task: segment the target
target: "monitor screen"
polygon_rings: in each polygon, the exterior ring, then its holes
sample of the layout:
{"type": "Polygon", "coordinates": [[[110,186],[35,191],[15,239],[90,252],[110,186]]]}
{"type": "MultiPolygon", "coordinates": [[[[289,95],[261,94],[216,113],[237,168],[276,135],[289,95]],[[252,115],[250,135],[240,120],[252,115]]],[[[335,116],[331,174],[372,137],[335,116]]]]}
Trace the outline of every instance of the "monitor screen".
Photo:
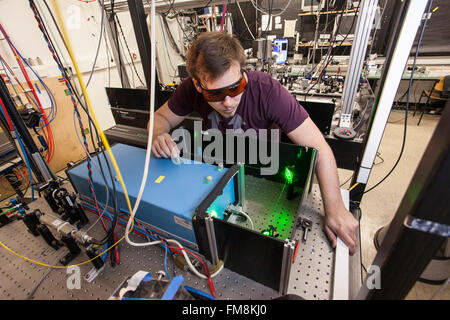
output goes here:
{"type": "Polygon", "coordinates": [[[150,98],[149,97],[149,93],[147,89],[118,88],[106,87],[106,91],[111,107],[116,108],[120,108],[138,110],[143,110],[148,111],[150,98]]]}
{"type": "MultiPolygon", "coordinates": [[[[338,33],[339,35],[343,35],[344,36],[348,34],[352,36],[355,32],[357,16],[356,19],[354,14],[344,14],[341,18],[341,22],[339,26],[338,33]]],[[[338,25],[338,21],[336,21],[335,24],[335,31],[338,25]]]]}

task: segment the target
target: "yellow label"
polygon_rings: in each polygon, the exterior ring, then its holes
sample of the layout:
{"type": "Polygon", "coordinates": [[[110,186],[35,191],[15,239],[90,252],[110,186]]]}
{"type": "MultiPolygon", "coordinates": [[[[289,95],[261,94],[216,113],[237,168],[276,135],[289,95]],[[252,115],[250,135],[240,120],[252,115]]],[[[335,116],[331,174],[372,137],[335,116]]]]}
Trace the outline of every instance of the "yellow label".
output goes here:
{"type": "Polygon", "coordinates": [[[155,181],[155,183],[159,183],[166,177],[164,176],[159,176],[155,181]]]}

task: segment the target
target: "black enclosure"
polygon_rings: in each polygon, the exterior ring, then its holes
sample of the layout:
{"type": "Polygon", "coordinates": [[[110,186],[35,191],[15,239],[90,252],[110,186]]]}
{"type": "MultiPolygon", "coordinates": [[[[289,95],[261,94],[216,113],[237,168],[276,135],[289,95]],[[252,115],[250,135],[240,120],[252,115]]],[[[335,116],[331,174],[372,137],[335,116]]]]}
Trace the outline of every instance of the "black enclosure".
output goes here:
{"type": "MultiPolygon", "coordinates": [[[[225,267],[276,290],[282,290],[283,269],[283,261],[286,261],[285,239],[272,237],[250,229],[212,217],[215,240],[219,259],[223,261],[225,267]]],[[[245,176],[252,176],[262,179],[266,179],[286,184],[286,168],[291,169],[293,174],[292,187],[299,195],[291,201],[297,201],[299,209],[310,192],[317,154],[317,150],[285,143],[278,143],[280,157],[278,171],[274,174],[269,176],[263,175],[260,169],[265,167],[262,163],[248,164],[249,157],[247,157],[244,166],[245,176]]],[[[206,221],[209,217],[208,208],[221,193],[227,183],[237,183],[239,171],[239,164],[233,164],[216,187],[199,206],[196,210],[196,214],[192,220],[199,250],[207,259],[212,260],[211,248],[209,242],[210,237],[206,225],[206,221]]],[[[246,137],[246,152],[250,144],[254,143],[253,139],[246,137]]],[[[227,158],[226,154],[220,159],[215,159],[219,163],[227,158]]],[[[193,154],[187,154],[183,156],[192,159],[193,154]]],[[[292,232],[289,240],[293,240],[293,230],[292,232]]],[[[197,134],[197,139],[202,136],[202,134],[197,134]]],[[[201,146],[204,150],[206,144],[201,146]]]]}

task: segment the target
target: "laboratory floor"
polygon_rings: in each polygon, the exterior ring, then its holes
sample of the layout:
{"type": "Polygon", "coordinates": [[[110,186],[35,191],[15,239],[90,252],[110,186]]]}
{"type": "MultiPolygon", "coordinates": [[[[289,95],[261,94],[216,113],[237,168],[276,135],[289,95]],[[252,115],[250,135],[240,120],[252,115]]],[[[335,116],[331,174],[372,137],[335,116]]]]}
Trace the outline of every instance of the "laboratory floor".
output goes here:
{"type": "MultiPolygon", "coordinates": [[[[397,167],[385,181],[373,190],[364,195],[361,205],[362,210],[361,229],[361,240],[362,262],[366,268],[372,264],[377,252],[373,241],[375,233],[378,229],[390,223],[404,195],[440,118],[439,116],[426,114],[418,127],[419,113],[413,118],[413,112],[409,112],[407,127],[407,138],[404,152],[402,158],[397,167]]],[[[367,189],[379,182],[391,169],[398,157],[402,144],[405,113],[401,110],[393,110],[390,115],[379,150],[379,155],[376,159],[369,180],[367,189]]],[[[405,299],[413,300],[443,299],[450,300],[450,286],[439,292],[442,286],[425,284],[417,281],[405,299]]],[[[351,171],[338,169],[341,183],[345,182],[352,174],[351,171]]],[[[342,187],[348,189],[350,181],[342,187]]]]}

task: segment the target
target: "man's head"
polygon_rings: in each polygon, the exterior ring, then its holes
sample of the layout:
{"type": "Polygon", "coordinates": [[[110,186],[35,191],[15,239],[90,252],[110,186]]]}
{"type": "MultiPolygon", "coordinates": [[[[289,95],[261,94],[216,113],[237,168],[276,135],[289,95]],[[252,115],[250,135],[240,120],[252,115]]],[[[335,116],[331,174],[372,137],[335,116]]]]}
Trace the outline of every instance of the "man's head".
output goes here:
{"type": "Polygon", "coordinates": [[[242,92],[232,98],[232,91],[234,88],[241,89],[246,85],[246,78],[239,82],[245,75],[243,71],[246,59],[243,47],[235,36],[226,33],[214,32],[204,32],[192,44],[187,55],[187,60],[186,64],[188,72],[193,79],[194,84],[198,92],[203,93],[206,99],[208,92],[215,92],[210,90],[232,87],[229,95],[224,96],[223,100],[217,101],[207,101],[211,106],[224,117],[232,117],[235,113],[238,105],[242,96],[242,92]]]}

